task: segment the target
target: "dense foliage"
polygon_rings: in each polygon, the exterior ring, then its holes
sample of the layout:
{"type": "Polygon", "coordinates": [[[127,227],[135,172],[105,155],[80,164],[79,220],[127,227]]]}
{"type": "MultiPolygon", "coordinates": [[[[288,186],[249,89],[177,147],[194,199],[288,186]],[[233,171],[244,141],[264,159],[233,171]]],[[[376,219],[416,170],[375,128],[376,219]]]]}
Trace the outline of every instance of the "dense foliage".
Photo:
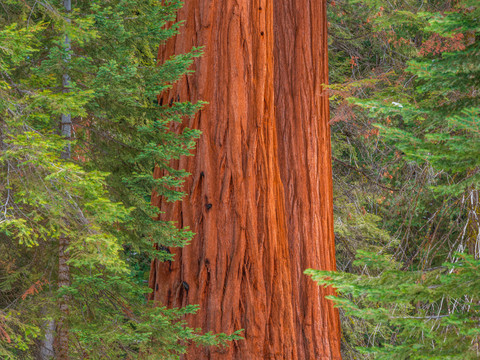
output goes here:
{"type": "Polygon", "coordinates": [[[177,1],[76,1],[68,12],[62,1],[8,1],[0,3],[0,177],[4,180],[0,185],[1,208],[0,227],[0,358],[7,359],[47,358],[52,355],[54,334],[61,328],[67,329],[68,352],[71,358],[105,359],[110,358],[177,358],[191,341],[205,345],[222,344],[231,337],[210,334],[202,335],[181,321],[184,314],[194,312],[195,306],[170,310],[147,303],[148,266],[153,257],[168,259],[170,255],[166,251],[152,249],[152,241],[164,246],[184,246],[192,236],[190,232],[176,229],[173,224],[156,221],[158,210],[150,205],[152,191],[173,201],[181,199],[182,194],[175,190],[187,174],[169,167],[169,161],[188,154],[199,134],[186,128],[181,134],[170,133],[169,124],[195,114],[202,104],[172,102],[161,106],[156,96],[187,72],[193,58],[200,55],[199,50],[173,57],[163,64],[157,64],[156,56],[157,46],[176,33],[180,24],[171,24],[181,3],[177,1]],[[62,136],[60,119],[67,114],[72,120],[72,132],[69,138],[62,136]],[[163,168],[164,176],[154,180],[152,169],[156,166],[163,168]],[[57,287],[63,275],[64,286],[57,287]]]}
{"type": "Polygon", "coordinates": [[[330,46],[332,86],[336,229],[339,269],[344,272],[331,273],[309,270],[309,274],[321,284],[335,286],[338,290],[336,301],[342,310],[345,358],[411,359],[430,358],[460,359],[479,358],[478,303],[480,296],[478,277],[479,240],[478,199],[480,144],[478,135],[480,102],[479,91],[480,68],[479,9],[474,0],[454,2],[334,2],[330,3],[330,46]]]}

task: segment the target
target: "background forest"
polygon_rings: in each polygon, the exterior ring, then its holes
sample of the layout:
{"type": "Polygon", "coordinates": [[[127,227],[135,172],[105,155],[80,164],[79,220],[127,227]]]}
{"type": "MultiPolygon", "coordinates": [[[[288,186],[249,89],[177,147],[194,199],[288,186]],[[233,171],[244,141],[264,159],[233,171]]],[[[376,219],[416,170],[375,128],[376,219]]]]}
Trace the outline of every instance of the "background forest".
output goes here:
{"type": "MultiPolygon", "coordinates": [[[[166,247],[187,245],[193,234],[155,219],[158,210],[150,205],[152,189],[175,202],[183,195],[173,190],[187,174],[169,167],[169,161],[189,154],[200,134],[190,128],[177,135],[169,131],[169,124],[192,115],[204,105],[185,102],[159,103],[156,97],[187,72],[194,58],[202,55],[198,48],[157,65],[157,46],[182,29],[178,23],[169,27],[181,2],[134,1],[76,2],[71,12],[62,1],[1,0],[0,11],[0,359],[48,359],[55,347],[70,353],[71,358],[109,359],[132,358],[175,358],[186,350],[186,344],[223,346],[240,335],[204,334],[179,320],[197,307],[168,310],[145,302],[151,258],[172,259],[166,247]],[[166,176],[153,179],[154,166],[162,168],[166,176]],[[160,246],[151,248],[152,240],[160,246]]],[[[330,81],[337,274],[308,269],[307,273],[321,284],[337,287],[342,327],[342,353],[344,359],[475,359],[480,357],[480,208],[478,191],[480,183],[480,11],[477,0],[439,1],[332,0],[328,2],[330,81]]]]}
{"type": "Polygon", "coordinates": [[[423,1],[331,1],[328,8],[331,93],[335,225],[338,274],[309,271],[320,283],[338,286],[343,334],[344,358],[409,359],[475,359],[480,357],[478,318],[480,289],[479,264],[480,248],[479,227],[480,101],[479,85],[480,79],[480,12],[477,1],[423,1]]]}

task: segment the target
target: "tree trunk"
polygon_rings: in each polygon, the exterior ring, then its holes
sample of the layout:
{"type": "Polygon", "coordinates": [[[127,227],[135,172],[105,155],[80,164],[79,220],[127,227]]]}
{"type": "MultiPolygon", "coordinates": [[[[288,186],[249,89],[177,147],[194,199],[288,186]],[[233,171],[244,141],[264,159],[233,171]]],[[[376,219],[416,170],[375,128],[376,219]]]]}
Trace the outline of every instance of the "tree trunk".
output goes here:
{"type": "Polygon", "coordinates": [[[339,359],[339,328],[337,315],[314,283],[305,279],[301,272],[307,267],[334,269],[333,243],[331,179],[327,97],[321,97],[321,84],[326,82],[326,49],[324,4],[315,5],[313,0],[307,24],[296,24],[304,14],[287,15],[288,7],[305,6],[309,1],[286,0],[287,4],[276,10],[274,27],[274,0],[190,0],[179,13],[178,18],[186,21],[181,33],[160,49],[159,59],[164,60],[173,54],[185,53],[195,46],[205,46],[205,55],[194,63],[195,73],[180,81],[163,97],[164,103],[177,99],[193,101],[204,100],[210,103],[193,119],[187,120],[175,130],[179,131],[185,126],[199,129],[203,132],[194,157],[184,158],[174,164],[192,173],[184,188],[187,195],[183,202],[171,204],[154,195],[152,201],[167,215],[162,219],[175,220],[182,227],[189,226],[196,234],[191,244],[182,249],[172,249],[176,260],[171,263],[152,262],[150,285],[154,289],[152,299],[171,307],[199,304],[201,308],[198,314],[188,317],[189,325],[209,331],[230,333],[243,327],[245,340],[238,341],[226,349],[192,349],[185,359],[339,359]],[[310,31],[306,34],[293,33],[293,39],[275,28],[294,22],[293,31],[310,31]],[[294,45],[300,47],[299,60],[281,52],[291,50],[294,45]],[[292,72],[299,71],[300,77],[283,77],[282,69],[292,72]],[[301,106],[302,112],[287,120],[295,106],[301,106]],[[307,81],[301,84],[282,83],[296,80],[307,81]],[[299,97],[294,96],[293,91],[304,91],[299,97]],[[300,63],[308,57],[309,64],[300,63]],[[282,116],[276,120],[275,111],[282,116]],[[300,66],[314,66],[308,70],[300,66]]]}
{"type": "Polygon", "coordinates": [[[468,254],[473,255],[476,259],[480,258],[480,215],[479,192],[472,185],[468,190],[465,196],[467,204],[467,217],[468,221],[467,230],[467,244],[468,254]]]}
{"type": "MultiPolygon", "coordinates": [[[[60,315],[57,326],[57,341],[56,358],[59,360],[69,360],[69,329],[68,325],[69,305],[69,300],[68,296],[63,296],[59,301],[59,305],[60,315]]],[[[59,240],[59,256],[58,279],[58,287],[70,286],[70,269],[68,263],[69,256],[68,251],[68,247],[70,242],[68,238],[61,234],[59,240]]],[[[61,135],[68,139],[71,139],[72,131],[72,123],[71,114],[61,114],[61,135]]],[[[70,92],[70,77],[66,72],[62,77],[63,92],[66,93],[70,92]]],[[[70,159],[71,155],[71,145],[69,142],[61,155],[63,159],[70,159]]],[[[64,43],[67,52],[71,50],[71,40],[66,33],[64,43]]],[[[64,7],[67,12],[71,12],[71,0],[64,0],[64,7]]],[[[66,63],[70,62],[70,54],[67,54],[66,63]]],[[[67,21],[70,22],[69,18],[67,21]]]]}
{"type": "MultiPolygon", "coordinates": [[[[69,360],[69,329],[67,321],[68,321],[69,309],[69,301],[68,296],[63,296],[59,301],[59,305],[60,315],[57,326],[57,338],[56,359],[61,360],[69,360]]],[[[58,284],[59,288],[70,285],[70,270],[67,262],[69,257],[67,247],[68,249],[69,240],[65,237],[61,236],[59,240],[59,265],[58,284]]]]}
{"type": "Polygon", "coordinates": [[[44,325],[45,333],[44,338],[39,342],[40,346],[38,353],[36,357],[37,360],[49,360],[53,359],[55,354],[54,349],[55,320],[51,319],[45,321],[43,327],[44,325]]]}

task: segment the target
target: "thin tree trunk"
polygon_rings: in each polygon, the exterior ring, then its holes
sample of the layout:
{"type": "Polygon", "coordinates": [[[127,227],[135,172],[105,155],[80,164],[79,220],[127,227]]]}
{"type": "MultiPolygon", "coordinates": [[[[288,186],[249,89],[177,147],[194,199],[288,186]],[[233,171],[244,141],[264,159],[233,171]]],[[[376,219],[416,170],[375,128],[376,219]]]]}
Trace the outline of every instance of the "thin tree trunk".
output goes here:
{"type": "MultiPolygon", "coordinates": [[[[163,94],[165,104],[175,98],[192,101],[205,100],[210,103],[196,117],[173,129],[179,131],[186,126],[202,130],[195,157],[183,158],[174,165],[185,169],[193,175],[186,181],[184,189],[188,196],[180,203],[171,204],[155,196],[151,199],[167,216],[161,218],[178,221],[179,226],[189,227],[197,234],[191,244],[182,249],[172,249],[176,260],[171,263],[152,262],[150,285],[154,289],[152,299],[168,306],[200,305],[200,312],[187,319],[190,325],[208,331],[229,333],[243,328],[245,340],[238,341],[226,349],[192,349],[185,359],[339,359],[338,319],[330,304],[319,298],[321,294],[314,283],[303,280],[301,273],[308,266],[330,269],[334,267],[333,238],[331,215],[331,179],[323,180],[323,176],[331,176],[328,121],[328,104],[314,92],[304,94],[307,103],[312,103],[311,108],[305,108],[308,118],[295,117],[298,127],[315,128],[318,136],[305,139],[306,130],[284,134],[284,125],[275,118],[275,111],[288,114],[277,106],[288,106],[275,99],[276,94],[274,72],[280,68],[274,66],[274,37],[274,5],[273,0],[193,0],[187,2],[177,17],[187,22],[179,35],[159,51],[159,59],[164,60],[173,54],[186,53],[193,46],[205,46],[205,55],[195,61],[194,74],[178,82],[168,94],[163,94]],[[286,150],[306,159],[293,166],[285,154],[286,150]],[[311,166],[310,171],[324,171],[314,175],[306,174],[305,166],[311,166]],[[287,175],[288,171],[298,172],[290,184],[287,175]],[[314,105],[323,106],[321,112],[309,113],[314,105]],[[291,214],[301,205],[306,207],[299,214],[291,214]],[[301,183],[302,175],[307,175],[308,186],[301,183]],[[291,201],[290,196],[301,196],[298,202],[291,201]],[[300,144],[307,141],[312,143],[306,147],[300,144]],[[317,207],[312,201],[322,201],[317,207]],[[309,229],[316,230],[307,237],[309,229]]],[[[320,22],[326,21],[322,11],[312,14],[320,22]]],[[[283,46],[291,48],[294,43],[277,43],[275,53],[283,46]]],[[[322,47],[327,43],[307,44],[305,40],[303,45],[322,47]]],[[[326,78],[318,78],[314,84],[326,82],[326,78]]],[[[295,85],[285,84],[289,91],[296,89],[295,85]]],[[[313,32],[323,28],[310,24],[313,32]]],[[[302,91],[310,91],[311,80],[302,91]]],[[[316,56],[311,63],[325,58],[316,56]]],[[[316,72],[317,76],[325,76],[326,72],[316,72]]],[[[293,0],[284,0],[293,6],[293,0]]],[[[304,53],[315,50],[307,48],[304,53]]]]}
{"type": "MultiPolygon", "coordinates": [[[[69,330],[67,321],[69,313],[69,301],[68,296],[63,296],[59,303],[60,317],[57,326],[57,359],[62,360],[69,360],[69,330]]],[[[58,284],[59,288],[70,285],[70,269],[68,263],[68,253],[69,239],[62,234],[59,239],[59,256],[58,279],[58,284]]],[[[71,114],[62,114],[61,119],[61,133],[65,138],[70,139],[72,134],[72,125],[71,114]]],[[[69,92],[70,80],[69,75],[65,73],[62,80],[63,92],[69,92]]],[[[69,142],[62,154],[62,158],[67,159],[71,158],[71,146],[69,142]]],[[[67,51],[71,50],[70,39],[66,34],[64,43],[67,51]]],[[[71,12],[71,0],[64,0],[64,5],[67,12],[71,12]]],[[[66,62],[70,60],[69,54],[67,55],[66,62]]]]}
{"type": "Polygon", "coordinates": [[[468,253],[474,256],[477,260],[480,256],[480,216],[479,193],[473,186],[468,189],[466,196],[467,206],[467,217],[468,221],[467,230],[467,245],[468,253]]]}
{"type": "Polygon", "coordinates": [[[40,342],[40,347],[37,358],[39,360],[48,360],[53,359],[55,354],[54,351],[54,343],[55,323],[56,322],[52,319],[44,321],[44,325],[45,331],[45,337],[40,342]]]}
{"type": "MultiPolygon", "coordinates": [[[[60,315],[61,313],[57,326],[57,345],[56,358],[60,360],[65,360],[69,359],[68,353],[69,347],[69,331],[67,321],[69,310],[69,300],[67,296],[63,296],[59,303],[60,315]]],[[[68,263],[68,256],[67,249],[69,242],[67,238],[61,237],[59,240],[59,263],[58,286],[61,287],[70,285],[70,271],[68,263]]]]}

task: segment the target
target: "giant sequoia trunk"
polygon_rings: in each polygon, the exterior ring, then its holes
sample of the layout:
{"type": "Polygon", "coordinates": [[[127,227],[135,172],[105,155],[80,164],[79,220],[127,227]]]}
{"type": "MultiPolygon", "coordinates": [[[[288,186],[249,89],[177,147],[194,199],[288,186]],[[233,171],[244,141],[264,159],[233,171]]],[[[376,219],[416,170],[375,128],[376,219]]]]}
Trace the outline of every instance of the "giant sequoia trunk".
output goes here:
{"type": "Polygon", "coordinates": [[[169,306],[201,305],[199,313],[188,318],[189,324],[207,331],[228,332],[243,328],[245,340],[237,341],[227,349],[192,350],[187,359],[340,359],[338,316],[317,285],[301,276],[304,268],[311,267],[332,270],[335,266],[333,235],[330,154],[327,98],[323,95],[321,85],[327,81],[325,1],[314,0],[189,0],[177,16],[186,22],[180,34],[159,50],[159,57],[162,61],[172,54],[186,53],[193,46],[205,46],[205,55],[194,63],[195,74],[183,79],[167,94],[163,94],[164,100],[177,99],[194,101],[205,100],[210,103],[194,118],[181,125],[200,129],[203,133],[194,157],[184,158],[176,164],[192,173],[185,185],[186,199],[181,203],[168,203],[157,197],[152,198],[170,220],[177,220],[180,226],[188,226],[197,234],[191,244],[182,249],[172,249],[176,260],[170,264],[155,261],[152,265],[150,285],[154,290],[151,298],[169,306]]]}

